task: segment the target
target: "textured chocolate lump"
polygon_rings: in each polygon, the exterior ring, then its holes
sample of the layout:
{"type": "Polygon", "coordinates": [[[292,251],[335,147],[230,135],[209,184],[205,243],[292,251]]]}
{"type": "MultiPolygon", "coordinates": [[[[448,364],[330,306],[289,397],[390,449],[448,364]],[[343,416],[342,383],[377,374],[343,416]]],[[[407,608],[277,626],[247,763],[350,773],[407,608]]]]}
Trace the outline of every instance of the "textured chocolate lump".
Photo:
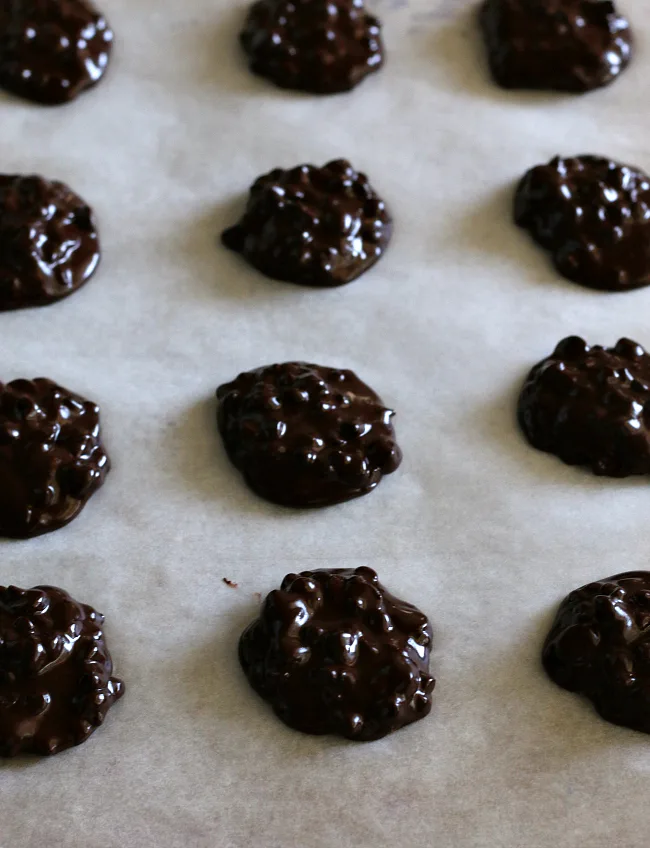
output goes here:
{"type": "Polygon", "coordinates": [[[0,87],[29,100],[48,105],[62,104],[72,100],[84,90],[96,84],[104,74],[107,68],[113,39],[113,34],[104,17],[86,0],[2,0],[0,7],[0,87]]]}
{"type": "Polygon", "coordinates": [[[110,466],[100,438],[99,407],[43,377],[32,381],[22,379],[0,385],[0,535],[15,538],[28,538],[58,529],[76,517],[94,492],[102,485],[110,466]]]}
{"type": "Polygon", "coordinates": [[[632,52],[632,41],[628,21],[616,11],[614,4],[605,0],[486,0],[481,5],[480,18],[491,71],[495,81],[504,88],[543,89],[573,92],[585,92],[611,83],[629,64],[632,52]]]}
{"type": "Polygon", "coordinates": [[[534,239],[551,254],[557,270],[566,278],[592,288],[613,291],[623,291],[648,285],[650,281],[650,177],[638,169],[600,157],[585,155],[568,158],[555,157],[548,165],[540,165],[527,172],[516,191],[514,214],[516,223],[529,231],[534,239]]]}
{"type": "Polygon", "coordinates": [[[620,574],[589,584],[570,593],[560,606],[543,648],[543,665],[550,678],[563,688],[582,694],[592,701],[599,714],[609,722],[650,733],[650,571],[637,571],[620,574]]]}
{"type": "Polygon", "coordinates": [[[223,243],[231,249],[241,253],[253,266],[271,278],[309,286],[330,287],[342,285],[356,279],[379,259],[388,245],[391,233],[391,221],[384,202],[377,196],[364,174],[356,172],[346,160],[336,160],[320,168],[305,164],[289,170],[276,169],[257,179],[251,188],[246,211],[240,223],[226,230],[222,236],[223,243]]]}
{"type": "Polygon", "coordinates": [[[262,607],[260,617],[247,628],[240,639],[240,662],[251,686],[269,702],[280,719],[292,728],[311,734],[336,734],[353,740],[368,741],[378,739],[428,715],[435,681],[429,673],[431,630],[426,616],[415,607],[389,594],[383,587],[372,568],[307,571],[285,577],[280,589],[270,593],[262,607]]]}
{"type": "Polygon", "coordinates": [[[350,90],[369,74],[379,69],[383,63],[383,50],[378,19],[366,13],[363,0],[259,0],[251,8],[240,38],[253,72],[267,78],[280,87],[320,94],[331,94],[350,90]]]}
{"type": "Polygon", "coordinates": [[[73,293],[91,277],[99,263],[100,255],[98,236],[91,208],[62,182],[49,181],[37,176],[0,175],[0,311],[50,304],[73,293]]]}
{"type": "Polygon", "coordinates": [[[218,423],[227,453],[254,492],[271,501],[292,507],[314,507],[337,503],[366,494],[377,486],[383,475],[395,471],[402,459],[391,422],[393,411],[385,407],[379,396],[352,372],[299,362],[293,362],[263,367],[243,374],[218,389],[218,423]]]}
{"type": "Polygon", "coordinates": [[[590,346],[580,337],[568,337],[560,342],[551,356],[543,360],[532,369],[521,392],[518,408],[519,420],[526,437],[535,448],[553,453],[568,464],[588,466],[595,474],[617,477],[650,473],[650,357],[640,345],[628,339],[620,339],[614,348],[590,346]]]}
{"type": "Polygon", "coordinates": [[[0,756],[11,757],[22,753],[51,755],[83,742],[102,724],[110,707],[123,695],[124,687],[120,680],[112,676],[112,661],[106,646],[102,629],[104,617],[87,605],[77,603],[63,590],[49,586],[40,586],[27,590],[11,587],[0,587],[0,756]]]}

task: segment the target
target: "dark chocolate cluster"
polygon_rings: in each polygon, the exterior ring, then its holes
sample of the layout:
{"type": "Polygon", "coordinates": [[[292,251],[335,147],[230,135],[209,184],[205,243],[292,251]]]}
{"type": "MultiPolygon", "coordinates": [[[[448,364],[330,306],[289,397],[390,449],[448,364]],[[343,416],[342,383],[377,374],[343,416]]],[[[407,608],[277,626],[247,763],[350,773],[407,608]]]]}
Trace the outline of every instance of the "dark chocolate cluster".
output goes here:
{"type": "Polygon", "coordinates": [[[67,102],[98,82],[107,68],[113,39],[113,34],[104,17],[86,0],[2,0],[0,7],[0,86],[13,93],[39,103],[53,105],[67,102]]]}
{"type": "Polygon", "coordinates": [[[356,172],[346,160],[336,160],[320,168],[307,164],[288,170],[276,169],[257,179],[251,188],[246,211],[240,223],[226,230],[222,236],[223,243],[232,250],[242,253],[253,266],[271,278],[308,286],[327,287],[339,286],[357,278],[378,260],[387,246],[391,235],[391,220],[384,203],[376,194],[364,174],[356,172]]]}
{"type": "Polygon", "coordinates": [[[267,78],[280,87],[320,94],[329,94],[350,90],[369,74],[379,69],[384,61],[379,19],[366,13],[363,0],[258,0],[251,8],[240,38],[253,72],[267,78]]]}
{"type": "Polygon", "coordinates": [[[43,377],[32,381],[22,379],[0,385],[0,535],[15,538],[27,538],[58,529],[76,517],[94,492],[101,486],[109,469],[109,460],[100,440],[99,407],[43,377]]]}
{"type": "Polygon", "coordinates": [[[338,503],[368,493],[377,486],[383,475],[395,471],[402,459],[391,422],[393,411],[385,407],[379,396],[352,372],[299,362],[291,362],[263,367],[240,375],[232,382],[223,385],[216,391],[219,401],[218,424],[228,455],[253,490],[262,497],[279,504],[296,507],[314,507],[338,503]]]}
{"type": "Polygon", "coordinates": [[[26,590],[11,587],[0,587],[0,756],[10,757],[23,753],[51,755],[83,742],[102,724],[109,709],[124,692],[123,682],[112,676],[112,661],[106,646],[102,629],[104,617],[88,606],[76,602],[63,590],[48,585],[26,590]]]}
{"type": "Polygon", "coordinates": [[[253,688],[270,703],[279,718],[292,728],[311,734],[336,734],[358,741],[375,740],[424,717],[430,712],[434,678],[429,674],[430,626],[426,616],[415,607],[385,591],[373,569],[363,568],[307,571],[285,577],[280,589],[270,593],[262,607],[260,616],[243,634],[240,641],[240,660],[244,671],[253,688]]]}
{"type": "Polygon", "coordinates": [[[529,231],[535,240],[550,252],[558,272],[569,279],[595,289],[621,291],[637,288],[650,284],[650,178],[640,170],[599,157],[586,155],[570,158],[555,157],[548,165],[540,165],[527,172],[516,191],[514,214],[516,223],[529,231]]]}
{"type": "Polygon", "coordinates": [[[650,357],[640,345],[628,339],[620,339],[614,348],[591,347],[580,337],[568,337],[560,342],[551,356],[543,360],[532,369],[521,392],[518,408],[519,420],[526,437],[535,448],[553,453],[568,464],[588,466],[595,474],[617,477],[650,473],[650,357]]]}
{"type": "Polygon", "coordinates": [[[0,311],[48,304],[70,295],[88,280],[97,267],[100,256],[98,236],[90,207],[64,184],[34,176],[0,175],[0,311]]]}
{"type": "Polygon", "coordinates": [[[506,88],[544,89],[574,92],[583,92],[609,84],[625,69],[631,58],[631,36],[628,21],[617,13],[614,3],[607,0],[483,0],[480,17],[492,75],[497,83],[506,88]]]}
{"type": "Polygon", "coordinates": [[[638,571],[620,574],[585,586],[570,593],[560,606],[543,648],[543,662],[545,670],[553,681],[564,688],[581,694],[590,699],[601,716],[610,722],[650,733],[650,572],[638,571]]]}

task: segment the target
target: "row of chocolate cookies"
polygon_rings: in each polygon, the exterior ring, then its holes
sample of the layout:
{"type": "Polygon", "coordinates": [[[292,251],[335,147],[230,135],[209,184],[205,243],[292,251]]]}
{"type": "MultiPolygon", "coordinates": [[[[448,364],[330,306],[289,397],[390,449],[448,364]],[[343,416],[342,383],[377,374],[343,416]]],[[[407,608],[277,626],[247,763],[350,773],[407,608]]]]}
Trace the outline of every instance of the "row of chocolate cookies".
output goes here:
{"type": "MultiPolygon", "coordinates": [[[[11,586],[0,588],[0,757],[21,754],[52,755],[85,741],[104,720],[110,707],[124,694],[123,682],[113,675],[112,661],[103,632],[103,616],[87,605],[76,602],[63,589],[41,585],[27,591],[11,586]]],[[[75,518],[93,493],[101,486],[111,465],[100,438],[99,409],[95,404],[45,379],[0,384],[0,535],[15,538],[32,537],[60,528],[75,518]]]]}
{"type": "MultiPolygon", "coordinates": [[[[524,434],[535,448],[554,453],[569,464],[587,466],[596,474],[615,476],[650,473],[650,357],[638,343],[622,338],[613,349],[591,346],[577,336],[562,340],[551,355],[533,367],[520,394],[517,413],[524,434]]],[[[618,292],[650,284],[650,179],[639,169],[595,156],[557,158],[528,172],[517,188],[514,217],[551,256],[558,271],[570,280],[598,289],[618,292]]],[[[630,572],[592,583],[570,593],[561,604],[542,649],[544,670],[558,685],[588,697],[604,719],[650,733],[650,572],[630,572]]],[[[485,0],[480,13],[492,74],[501,86],[586,91],[608,84],[624,70],[631,57],[630,27],[611,2],[580,0],[485,0]]]]}
{"type": "MultiPolygon", "coordinates": [[[[269,277],[309,286],[335,287],[356,279],[378,261],[389,244],[392,228],[391,214],[366,177],[345,160],[335,160],[320,168],[304,164],[288,170],[276,169],[257,179],[251,188],[246,211],[240,222],[222,233],[224,245],[243,254],[252,265],[269,277]]],[[[640,169],[600,157],[586,155],[566,158],[556,157],[550,163],[532,168],[523,178],[516,192],[514,214],[516,223],[529,231],[537,242],[551,253],[556,267],[563,276],[590,287],[613,291],[634,289],[650,284],[650,178],[640,169]]],[[[45,305],[68,297],[92,277],[100,262],[100,243],[92,208],[65,184],[36,176],[0,175],[0,310],[45,305]]]]}
{"type": "MultiPolygon", "coordinates": [[[[61,589],[46,585],[27,590],[0,586],[0,757],[22,754],[51,755],[83,742],[102,724],[110,707],[124,694],[124,684],[115,674],[103,631],[103,616],[91,607],[77,602],[61,589]]],[[[0,384],[0,535],[21,539],[57,529],[76,517],[92,494],[101,486],[111,464],[100,440],[99,409],[95,404],[45,379],[0,384]]],[[[100,256],[97,233],[90,207],[64,184],[38,177],[0,176],[0,310],[48,304],[75,291],[94,273],[100,256]]],[[[114,35],[105,18],[84,0],[6,0],[0,7],[0,87],[27,99],[47,105],[67,103],[101,79],[108,65],[114,35]]]]}
{"type": "MultiPolygon", "coordinates": [[[[393,410],[385,406],[378,394],[350,371],[292,361],[248,371],[218,388],[218,424],[228,456],[254,491],[272,502],[295,507],[311,507],[339,503],[372,491],[383,476],[397,470],[402,457],[392,424],[393,410]]],[[[590,345],[575,336],[561,341],[552,355],[535,366],[524,384],[519,403],[519,420],[532,445],[554,453],[570,464],[586,465],[596,473],[614,476],[650,473],[650,357],[638,343],[622,338],[613,349],[590,345]]],[[[0,387],[0,535],[12,538],[28,538],[56,530],[73,520],[103,483],[111,465],[102,443],[98,406],[42,377],[31,381],[20,379],[0,387]]]]}
{"type": "MultiPolygon", "coordinates": [[[[600,0],[483,0],[480,11],[480,20],[488,55],[489,66],[495,81],[505,88],[545,89],[572,92],[584,92],[610,84],[628,66],[632,53],[632,39],[628,21],[617,12],[612,2],[600,0]]],[[[378,18],[365,12],[362,0],[259,0],[250,9],[240,40],[253,72],[268,79],[280,87],[320,94],[331,94],[349,90],[385,62],[378,18]]]]}
{"type": "MultiPolygon", "coordinates": [[[[598,0],[485,0],[481,8],[481,19],[491,71],[497,83],[508,88],[542,88],[569,91],[585,91],[606,85],[615,79],[630,61],[632,44],[629,25],[611,3],[598,0]]],[[[240,39],[252,71],[285,88],[320,94],[332,94],[350,90],[385,63],[380,21],[366,11],[362,0],[259,0],[251,6],[240,39]]],[[[87,0],[5,0],[0,9],[0,86],[27,99],[48,105],[68,102],[98,82],[107,70],[114,35],[104,16],[87,0]]]]}
{"type": "MultiPolygon", "coordinates": [[[[379,739],[429,715],[435,681],[429,670],[432,626],[419,609],[387,592],[372,569],[363,568],[320,570],[287,575],[279,588],[269,594],[258,617],[242,634],[239,645],[240,664],[252,687],[269,702],[280,719],[293,729],[312,734],[336,734],[359,742],[379,739]]],[[[29,590],[0,586],[0,757],[22,754],[53,755],[87,740],[125,689],[115,676],[102,629],[103,616],[53,586],[39,586],[29,590]]],[[[561,605],[543,647],[542,660],[548,675],[562,687],[587,696],[606,720],[650,733],[650,684],[648,642],[650,630],[650,572],[630,572],[595,582],[570,593],[561,605]]]]}
{"type": "MultiPolygon", "coordinates": [[[[385,591],[373,569],[363,567],[355,569],[319,570],[287,575],[279,588],[268,595],[257,618],[242,634],[239,646],[240,663],[252,687],[270,704],[278,717],[287,725],[305,733],[339,735],[357,741],[373,741],[429,715],[435,681],[428,669],[432,636],[429,620],[420,610],[385,591]]],[[[542,647],[542,664],[549,677],[560,686],[589,698],[602,717],[615,724],[650,733],[650,572],[640,571],[615,575],[572,591],[561,603],[542,647]]]]}
{"type": "MultiPolygon", "coordinates": [[[[252,687],[269,702],[280,719],[292,728],[311,734],[337,734],[356,741],[373,741],[429,715],[435,681],[429,671],[431,628],[427,617],[417,608],[385,591],[373,569],[364,568],[321,570],[286,575],[280,588],[269,594],[258,617],[242,634],[239,646],[240,663],[252,687]]],[[[125,687],[114,674],[102,629],[103,616],[55,587],[39,586],[29,590],[0,586],[0,756],[23,754],[52,755],[85,741],[103,722],[110,707],[122,696],[125,687]]],[[[648,649],[650,626],[650,572],[630,572],[593,583],[572,592],[561,605],[543,647],[542,660],[548,675],[561,686],[587,696],[607,721],[650,732],[650,682],[648,649]]]]}

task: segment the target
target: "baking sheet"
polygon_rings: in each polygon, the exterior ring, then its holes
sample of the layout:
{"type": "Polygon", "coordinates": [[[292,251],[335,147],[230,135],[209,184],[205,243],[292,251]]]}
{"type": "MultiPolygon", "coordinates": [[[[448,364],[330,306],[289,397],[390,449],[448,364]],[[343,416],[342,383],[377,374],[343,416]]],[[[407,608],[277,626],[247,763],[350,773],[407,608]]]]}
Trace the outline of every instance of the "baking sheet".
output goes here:
{"type": "Polygon", "coordinates": [[[591,292],[559,279],[543,253],[509,221],[513,182],[529,167],[558,153],[598,152],[650,169],[650,119],[646,107],[650,12],[642,0],[624,2],[637,34],[636,61],[616,85],[584,97],[506,93],[489,84],[470,5],[463,0],[383,0],[374,6],[384,21],[388,65],[351,94],[323,99],[282,92],[248,74],[235,40],[245,7],[222,0],[103,0],[117,37],[112,69],[101,87],[64,109],[41,109],[8,96],[0,98],[2,171],[35,171],[67,181],[96,208],[105,251],[100,271],[84,289],[56,307],[0,315],[2,379],[46,375],[100,403],[113,472],[79,519],[61,532],[0,548],[0,584],[56,583],[107,614],[107,637],[127,693],[89,743],[48,760],[24,760],[0,765],[0,848],[77,848],[90,842],[108,848],[389,848],[562,848],[646,845],[649,737],[603,723],[586,703],[550,684],[538,666],[539,645],[557,603],[571,588],[618,571],[648,567],[650,495],[645,481],[598,480],[524,445],[512,418],[517,389],[527,369],[570,332],[607,345],[623,334],[650,345],[650,289],[617,296],[591,292]],[[240,630],[255,614],[257,592],[266,593],[290,570],[362,564],[375,566],[386,586],[429,613],[436,633],[431,666],[438,681],[431,717],[380,742],[361,744],[304,736],[285,728],[249,689],[238,668],[235,649],[240,630]],[[336,508],[300,514],[256,500],[226,461],[215,433],[213,389],[243,369],[294,358],[353,368],[393,406],[405,463],[371,495],[336,508]],[[249,183],[270,168],[345,156],[366,173],[391,206],[397,227],[391,247],[378,265],[355,284],[333,291],[311,291],[267,280],[216,244],[216,234],[240,213],[249,183]]]}

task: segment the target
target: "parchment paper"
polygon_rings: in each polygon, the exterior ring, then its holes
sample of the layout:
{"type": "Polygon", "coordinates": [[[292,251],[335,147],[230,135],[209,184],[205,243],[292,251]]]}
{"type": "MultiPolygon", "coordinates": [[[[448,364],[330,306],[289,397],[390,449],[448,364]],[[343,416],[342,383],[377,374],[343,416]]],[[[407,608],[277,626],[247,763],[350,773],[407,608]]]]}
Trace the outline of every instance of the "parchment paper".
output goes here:
{"type": "Polygon", "coordinates": [[[53,535],[0,547],[0,584],[57,584],[106,613],[109,644],[127,693],[87,744],[56,757],[0,764],[0,848],[294,848],[597,848],[646,846],[650,812],[650,738],[600,721],[588,704],[550,684],[539,667],[540,643],[558,602],[572,588],[613,573],[650,565],[650,494],[647,481],[600,480],[527,447],[513,422],[515,396],[526,371],[570,332],[609,346],[623,334],[650,345],[650,289],[619,295],[590,292],[558,278],[545,255],[510,222],[513,184],[527,168],[557,154],[600,153],[650,169],[647,36],[650,12],[643,0],[624,2],[638,34],[635,62],[612,87],[584,97],[506,93],[489,83],[472,5],[462,0],[382,0],[374,8],[384,21],[387,66],[350,95],[322,98],[282,92],[249,74],[236,42],[245,7],[225,0],[103,0],[117,37],[112,66],[105,83],[67,108],[45,109],[1,97],[0,161],[3,172],[38,172],[67,181],[97,209],[105,256],[96,278],[70,299],[53,307],[0,315],[1,379],[46,375],[100,403],[114,471],[77,521],[53,535]],[[360,565],[375,566],[386,585],[430,614],[436,635],[431,667],[438,681],[431,717],[378,743],[361,744],[304,736],[285,728],[247,686],[235,659],[238,635],[256,613],[256,593],[267,593],[289,570],[360,565]],[[243,369],[295,358],[352,368],[393,406],[405,463],[371,495],[339,507],[303,513],[274,508],[253,496],[224,457],[214,426],[214,388],[243,369]],[[359,281],[335,291],[313,291],[269,281],[216,244],[217,234],[240,214],[250,182],[271,168],[342,157],[366,171],[393,211],[397,231],[385,258],[359,281]]]}

